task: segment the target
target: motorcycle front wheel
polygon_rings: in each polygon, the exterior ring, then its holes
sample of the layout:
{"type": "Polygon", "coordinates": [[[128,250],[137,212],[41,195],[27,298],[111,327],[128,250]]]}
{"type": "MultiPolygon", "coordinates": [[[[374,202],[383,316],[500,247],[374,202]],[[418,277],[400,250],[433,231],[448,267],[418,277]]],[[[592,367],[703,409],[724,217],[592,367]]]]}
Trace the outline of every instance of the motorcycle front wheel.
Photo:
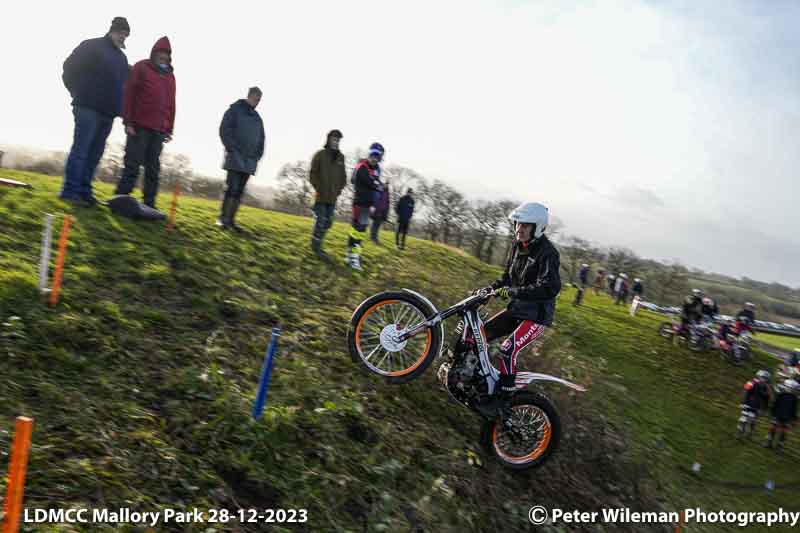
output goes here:
{"type": "Polygon", "coordinates": [[[525,391],[521,391],[516,394],[512,400],[511,429],[506,430],[502,421],[498,419],[488,421],[484,424],[481,438],[483,447],[505,467],[514,470],[525,470],[541,466],[552,454],[556,449],[560,440],[561,428],[560,416],[548,398],[541,394],[525,391]]]}
{"type": "Polygon", "coordinates": [[[429,327],[424,331],[404,341],[397,341],[397,334],[423,322],[436,312],[429,304],[413,294],[399,291],[385,291],[372,296],[360,304],[352,316],[348,331],[348,346],[351,357],[362,369],[369,373],[378,375],[393,383],[405,383],[421,375],[440,352],[443,344],[441,327],[429,327]]]}
{"type": "Polygon", "coordinates": [[[674,332],[672,323],[668,322],[663,322],[659,327],[658,331],[660,336],[667,339],[672,338],[674,332]]]}

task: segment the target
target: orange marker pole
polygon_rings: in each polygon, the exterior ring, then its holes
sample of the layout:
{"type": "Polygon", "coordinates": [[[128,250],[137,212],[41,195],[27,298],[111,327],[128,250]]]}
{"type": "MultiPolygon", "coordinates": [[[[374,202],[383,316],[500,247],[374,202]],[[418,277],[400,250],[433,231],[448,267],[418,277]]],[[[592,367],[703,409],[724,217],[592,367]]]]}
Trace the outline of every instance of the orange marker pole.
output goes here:
{"type": "Polygon", "coordinates": [[[64,262],[66,254],[66,250],[71,222],[71,218],[68,214],[64,220],[60,235],[59,248],[54,276],[52,289],[50,295],[49,303],[51,307],[57,304],[60,293],[64,262]]]}
{"type": "Polygon", "coordinates": [[[172,231],[174,224],[175,214],[177,205],[178,197],[180,193],[180,182],[177,182],[175,188],[171,205],[167,227],[167,231],[172,231]]]}
{"type": "Polygon", "coordinates": [[[18,533],[24,489],[32,431],[33,422],[31,418],[21,416],[16,419],[15,431],[9,470],[9,478],[5,502],[5,518],[2,533],[18,533]]]}
{"type": "Polygon", "coordinates": [[[675,533],[681,533],[685,524],[684,525],[685,520],[685,516],[684,511],[680,511],[680,521],[677,527],[676,528],[675,533]]]}

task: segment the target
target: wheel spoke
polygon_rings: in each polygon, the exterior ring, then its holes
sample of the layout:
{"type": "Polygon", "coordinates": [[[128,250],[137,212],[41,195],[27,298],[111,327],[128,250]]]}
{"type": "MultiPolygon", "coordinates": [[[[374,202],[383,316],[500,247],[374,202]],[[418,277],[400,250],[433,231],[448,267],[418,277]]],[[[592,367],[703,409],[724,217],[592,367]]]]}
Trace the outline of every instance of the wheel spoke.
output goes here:
{"type": "Polygon", "coordinates": [[[376,366],[379,368],[381,368],[383,363],[391,352],[390,352],[387,350],[385,355],[384,356],[378,363],[376,366]]]}
{"type": "Polygon", "coordinates": [[[374,354],[378,349],[382,348],[381,344],[379,343],[370,353],[369,355],[365,357],[365,361],[369,361],[369,360],[374,354]]]}

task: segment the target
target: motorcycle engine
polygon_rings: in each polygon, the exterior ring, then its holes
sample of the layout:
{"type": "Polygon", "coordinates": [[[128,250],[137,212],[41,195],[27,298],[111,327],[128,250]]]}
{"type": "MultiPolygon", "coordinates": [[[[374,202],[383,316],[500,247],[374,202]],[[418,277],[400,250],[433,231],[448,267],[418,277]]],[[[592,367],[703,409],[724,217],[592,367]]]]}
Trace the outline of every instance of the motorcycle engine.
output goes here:
{"type": "Polygon", "coordinates": [[[486,382],[481,373],[478,356],[471,349],[466,352],[455,357],[452,361],[442,364],[437,375],[441,383],[457,400],[466,403],[479,394],[488,392],[486,382]]]}

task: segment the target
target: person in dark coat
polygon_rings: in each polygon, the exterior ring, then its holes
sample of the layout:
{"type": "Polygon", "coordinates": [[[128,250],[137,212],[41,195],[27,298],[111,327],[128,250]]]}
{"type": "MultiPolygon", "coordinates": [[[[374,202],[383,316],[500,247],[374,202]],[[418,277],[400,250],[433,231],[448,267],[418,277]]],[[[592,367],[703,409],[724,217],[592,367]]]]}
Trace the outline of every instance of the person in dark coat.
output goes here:
{"type": "Polygon", "coordinates": [[[396,246],[400,249],[405,249],[405,243],[411,219],[413,215],[415,205],[415,201],[413,197],[413,189],[409,188],[404,196],[399,199],[395,209],[397,216],[396,241],[396,246]]]}
{"type": "Polygon", "coordinates": [[[171,57],[172,52],[171,45],[167,37],[162,37],[153,46],[150,57],[135,64],[125,86],[123,118],[126,126],[126,141],[123,172],[115,191],[116,195],[129,195],[137,183],[140,165],[145,167],[144,183],[142,188],[144,204],[155,210],[159,187],[160,157],[164,143],[170,142],[172,138],[176,108],[175,103],[176,86],[171,57]]]}
{"type": "Polygon", "coordinates": [[[370,235],[371,241],[380,246],[379,235],[380,226],[387,220],[390,207],[390,188],[388,180],[385,182],[381,182],[381,190],[376,193],[376,198],[374,207],[371,214],[372,222],[370,235]]]}
{"type": "Polygon", "coordinates": [[[325,235],[332,225],[335,213],[337,200],[346,184],[346,168],[345,157],[339,148],[340,142],[343,137],[341,130],[335,129],[328,133],[325,145],[322,149],[316,152],[312,158],[309,174],[311,184],[315,190],[315,199],[313,210],[315,221],[312,234],[311,245],[312,251],[321,259],[328,261],[330,257],[321,249],[325,235]]]}
{"type": "Polygon", "coordinates": [[[582,289],[589,285],[588,279],[589,275],[589,270],[590,268],[588,264],[585,263],[581,265],[579,273],[579,278],[582,289]]]}
{"type": "MultiPolygon", "coordinates": [[[[555,312],[556,300],[562,286],[559,273],[560,257],[557,250],[544,234],[549,222],[549,210],[540,203],[525,203],[514,210],[508,217],[515,223],[515,235],[503,276],[484,290],[495,290],[499,296],[510,299],[506,309],[489,319],[484,326],[487,342],[503,337],[507,337],[500,347],[500,377],[494,394],[483,399],[476,407],[484,416],[494,416],[500,412],[507,414],[511,394],[515,391],[517,355],[527,346],[542,335],[546,327],[552,324],[555,312]]],[[[457,351],[463,348],[456,342],[457,351]]]]}
{"type": "Polygon", "coordinates": [[[227,171],[226,190],[217,224],[224,229],[241,230],[235,223],[235,217],[240,205],[249,176],[256,174],[258,162],[264,154],[265,146],[265,133],[262,120],[256,109],[262,97],[262,91],[257,87],[251,87],[246,99],[241,99],[232,104],[224,115],[219,128],[219,134],[225,149],[223,169],[227,171]]]}
{"type": "Polygon", "coordinates": [[[114,118],[122,114],[123,87],[128,77],[130,67],[126,56],[122,50],[126,39],[130,33],[130,26],[124,17],[115,17],[108,32],[104,37],[85,40],[75,49],[63,64],[62,81],[72,97],[72,106],[75,123],[73,143],[66,161],[64,177],[60,198],[75,204],[92,206],[97,203],[92,190],[92,183],[95,171],[104,151],[107,138],[112,128],[114,118]]]}
{"type": "Polygon", "coordinates": [[[632,288],[632,291],[635,297],[637,297],[641,298],[643,295],[643,283],[641,279],[639,278],[635,278],[634,281],[632,288]]]}

